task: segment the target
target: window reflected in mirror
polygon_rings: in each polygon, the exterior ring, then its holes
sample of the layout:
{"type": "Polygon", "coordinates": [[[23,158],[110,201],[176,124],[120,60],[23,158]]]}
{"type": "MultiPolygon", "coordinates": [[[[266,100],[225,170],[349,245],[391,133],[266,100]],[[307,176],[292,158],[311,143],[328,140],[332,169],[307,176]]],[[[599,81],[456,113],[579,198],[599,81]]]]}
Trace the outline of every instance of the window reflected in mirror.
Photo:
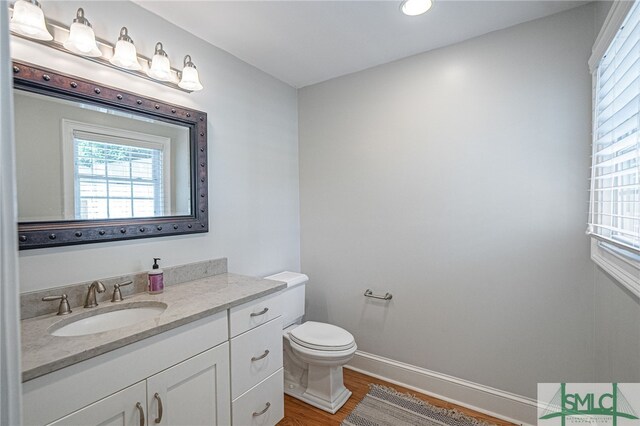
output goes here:
{"type": "Polygon", "coordinates": [[[16,148],[19,222],[30,222],[66,220],[91,220],[192,215],[189,127],[92,104],[55,98],[16,89],[15,94],[16,148]]]}

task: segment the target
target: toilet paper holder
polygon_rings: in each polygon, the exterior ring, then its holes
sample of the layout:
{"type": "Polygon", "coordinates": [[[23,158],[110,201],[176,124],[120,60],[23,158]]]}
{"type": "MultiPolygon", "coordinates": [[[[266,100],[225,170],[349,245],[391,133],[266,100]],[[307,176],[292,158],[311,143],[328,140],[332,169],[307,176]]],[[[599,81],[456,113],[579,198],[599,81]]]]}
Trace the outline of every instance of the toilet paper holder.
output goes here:
{"type": "Polygon", "coordinates": [[[369,289],[368,289],[364,292],[364,296],[367,297],[384,300],[391,300],[392,298],[393,297],[391,293],[387,292],[383,295],[376,295],[369,289]]]}

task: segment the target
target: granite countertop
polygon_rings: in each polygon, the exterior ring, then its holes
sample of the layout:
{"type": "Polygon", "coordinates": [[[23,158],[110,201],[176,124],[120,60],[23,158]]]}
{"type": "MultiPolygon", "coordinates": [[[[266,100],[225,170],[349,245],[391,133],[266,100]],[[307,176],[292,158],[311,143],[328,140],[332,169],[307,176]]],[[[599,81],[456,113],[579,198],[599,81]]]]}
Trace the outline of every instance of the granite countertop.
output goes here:
{"type": "Polygon", "coordinates": [[[98,307],[87,309],[77,306],[70,315],[58,316],[54,313],[27,319],[21,321],[22,345],[22,378],[24,382],[152,336],[275,292],[285,288],[286,284],[282,282],[226,273],[166,287],[164,293],[155,295],[140,293],[126,297],[121,303],[101,302],[98,307]],[[157,317],[128,326],[104,332],[81,336],[64,337],[50,335],[49,328],[57,328],[58,322],[70,323],[75,318],[82,318],[93,312],[102,312],[144,306],[148,301],[158,305],[162,303],[167,305],[166,310],[157,317]]]}

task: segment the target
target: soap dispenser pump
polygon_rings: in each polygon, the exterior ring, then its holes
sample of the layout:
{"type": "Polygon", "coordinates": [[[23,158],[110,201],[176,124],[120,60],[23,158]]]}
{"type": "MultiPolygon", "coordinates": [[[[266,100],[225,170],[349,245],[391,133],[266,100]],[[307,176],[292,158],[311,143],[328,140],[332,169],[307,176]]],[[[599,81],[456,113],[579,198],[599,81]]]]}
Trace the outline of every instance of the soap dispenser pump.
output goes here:
{"type": "Polygon", "coordinates": [[[162,258],[154,258],[154,263],[152,269],[148,274],[148,294],[158,294],[163,292],[164,288],[163,277],[163,273],[162,269],[159,269],[158,261],[162,258]]]}

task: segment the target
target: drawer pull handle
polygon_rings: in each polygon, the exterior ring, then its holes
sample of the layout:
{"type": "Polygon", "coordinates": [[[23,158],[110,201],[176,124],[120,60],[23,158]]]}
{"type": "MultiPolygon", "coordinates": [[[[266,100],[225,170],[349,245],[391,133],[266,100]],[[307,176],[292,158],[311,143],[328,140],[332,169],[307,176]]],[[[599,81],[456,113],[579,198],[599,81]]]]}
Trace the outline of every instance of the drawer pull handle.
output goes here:
{"type": "Polygon", "coordinates": [[[136,404],[136,408],[138,409],[140,417],[140,420],[139,425],[141,426],[145,426],[145,419],[144,410],[140,402],[137,402],[136,404]]]}
{"type": "Polygon", "coordinates": [[[269,402],[267,402],[265,407],[262,411],[258,412],[254,412],[252,415],[253,417],[257,417],[262,415],[266,413],[269,409],[271,405],[269,402]]]}
{"type": "Polygon", "coordinates": [[[158,402],[158,416],[155,420],[155,423],[158,424],[162,421],[163,413],[163,406],[162,401],[158,393],[156,393],[155,392],[154,397],[158,402]]]}
{"type": "Polygon", "coordinates": [[[268,349],[264,351],[264,353],[260,356],[256,357],[252,357],[251,360],[253,362],[263,359],[268,355],[270,351],[268,349]]]}
{"type": "Polygon", "coordinates": [[[251,313],[250,316],[253,317],[259,316],[263,315],[267,313],[269,309],[270,308],[266,307],[261,311],[256,313],[251,313]]]}

